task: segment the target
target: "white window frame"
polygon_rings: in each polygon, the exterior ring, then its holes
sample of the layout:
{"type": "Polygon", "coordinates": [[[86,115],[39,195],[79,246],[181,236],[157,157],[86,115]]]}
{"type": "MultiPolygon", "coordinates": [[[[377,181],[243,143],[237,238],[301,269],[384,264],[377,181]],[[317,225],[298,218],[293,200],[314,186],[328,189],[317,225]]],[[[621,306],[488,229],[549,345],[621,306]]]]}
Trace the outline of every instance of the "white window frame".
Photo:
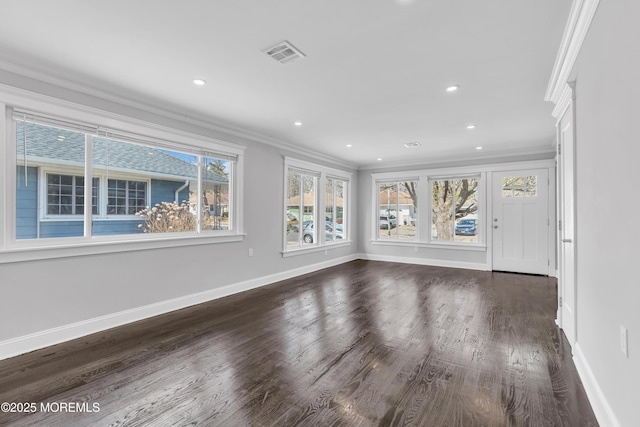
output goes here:
{"type": "MultiPolygon", "coordinates": [[[[309,172],[309,174],[317,176],[316,207],[314,214],[314,224],[324,224],[324,216],[326,212],[326,183],[328,178],[344,181],[347,198],[344,208],[343,219],[343,224],[346,224],[346,232],[340,241],[331,241],[327,242],[323,227],[316,227],[316,239],[313,245],[307,246],[288,246],[286,219],[283,220],[283,227],[282,231],[283,247],[282,256],[286,257],[327,250],[351,245],[351,234],[352,174],[348,172],[288,157],[284,157],[283,207],[282,216],[286,218],[288,193],[288,177],[290,169],[309,172]]],[[[301,218],[300,217],[299,232],[303,233],[301,218]]]]}
{"type": "Polygon", "coordinates": [[[104,186],[99,189],[100,196],[104,199],[102,206],[104,210],[100,219],[107,219],[112,220],[125,219],[129,220],[140,218],[133,214],[108,214],[108,180],[114,180],[130,182],[142,182],[146,184],[145,195],[145,206],[150,206],[151,188],[151,179],[147,178],[143,179],[117,176],[110,174],[108,178],[104,177],[104,186]],[[105,189],[102,192],[101,189],[105,189]]]}
{"type": "MultiPolygon", "coordinates": [[[[0,264],[5,263],[93,254],[242,241],[244,237],[242,208],[244,151],[246,147],[209,137],[204,136],[61,100],[54,99],[24,90],[0,85],[0,139],[0,151],[5,159],[0,162],[0,173],[4,178],[4,185],[0,185],[0,207],[4,220],[0,228],[0,264]],[[121,134],[144,139],[152,143],[160,141],[164,148],[211,157],[223,155],[235,158],[230,172],[229,203],[232,211],[229,219],[232,230],[218,230],[199,233],[165,233],[153,235],[149,233],[103,236],[16,240],[16,141],[13,108],[35,113],[42,116],[71,123],[95,123],[121,134]]],[[[85,235],[96,215],[91,215],[91,209],[85,209],[85,235]]],[[[85,198],[91,199],[91,180],[85,180],[85,198]]],[[[106,213],[100,209],[107,204],[101,191],[99,213],[101,220],[106,213]]],[[[84,176],[91,176],[91,165],[85,165],[84,176]]],[[[48,170],[62,171],[67,168],[48,167],[48,170]]],[[[100,186],[107,186],[100,172],[100,186]]],[[[131,219],[130,215],[110,216],[131,219]]],[[[120,178],[119,174],[109,177],[120,178]]],[[[147,197],[151,194],[149,185],[147,197]]],[[[88,159],[92,153],[86,153],[88,159]]]]}
{"type": "MultiPolygon", "coordinates": [[[[374,197],[376,205],[375,206],[375,212],[376,214],[374,218],[375,224],[374,239],[380,242],[416,242],[419,238],[419,231],[418,220],[416,224],[416,235],[412,238],[406,238],[402,239],[398,237],[382,239],[379,236],[380,228],[379,230],[380,204],[380,196],[379,185],[393,184],[398,186],[398,198],[399,196],[399,183],[404,182],[414,181],[418,182],[418,192],[420,192],[421,187],[419,177],[412,176],[410,177],[405,177],[398,179],[376,181],[374,197]]],[[[397,222],[395,229],[396,236],[397,236],[400,224],[397,222]]],[[[398,213],[396,208],[396,222],[398,219],[398,213]]],[[[418,197],[419,204],[420,202],[420,197],[418,197]]]]}
{"type": "MultiPolygon", "coordinates": [[[[38,193],[40,210],[39,210],[38,214],[40,221],[81,221],[85,215],[81,214],[48,214],[48,184],[47,179],[48,175],[69,175],[77,177],[84,177],[84,172],[82,169],[60,168],[55,168],[48,166],[42,166],[32,163],[30,165],[39,167],[39,184],[38,193]]],[[[98,215],[93,214],[94,219],[98,217],[101,211],[100,199],[100,195],[98,195],[98,215]]],[[[94,175],[94,178],[99,178],[98,185],[100,187],[102,178],[94,175]]],[[[85,208],[87,207],[86,202],[87,198],[85,194],[85,208]]]]}

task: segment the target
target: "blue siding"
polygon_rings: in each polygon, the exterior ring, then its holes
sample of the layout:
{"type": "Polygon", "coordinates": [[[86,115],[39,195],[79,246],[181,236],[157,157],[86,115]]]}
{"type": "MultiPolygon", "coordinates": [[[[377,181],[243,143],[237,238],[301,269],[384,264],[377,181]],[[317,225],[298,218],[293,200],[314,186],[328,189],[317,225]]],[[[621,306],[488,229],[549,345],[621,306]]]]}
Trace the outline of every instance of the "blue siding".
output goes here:
{"type": "MultiPolygon", "coordinates": [[[[81,217],[77,220],[53,221],[40,221],[40,233],[38,237],[38,167],[27,167],[28,181],[26,187],[24,180],[24,167],[17,167],[16,215],[17,217],[16,232],[17,239],[27,239],[83,236],[83,221],[81,217]]],[[[143,232],[139,226],[143,221],[139,219],[115,220],[106,220],[94,219],[92,235],[104,235],[134,234],[143,232]]],[[[150,187],[151,195],[151,206],[164,201],[170,202],[174,201],[176,190],[184,185],[184,181],[170,181],[153,179],[150,187]]],[[[188,201],[189,197],[189,186],[179,193],[179,202],[188,201]]]]}
{"type": "MultiPolygon", "coordinates": [[[[173,181],[159,180],[151,179],[151,206],[152,206],[163,201],[169,202],[173,202],[175,198],[175,191],[185,184],[184,182],[178,181],[173,181]]],[[[188,186],[179,193],[178,203],[181,203],[185,201],[188,203],[189,199],[189,186],[188,186]]]]}
{"type": "Polygon", "coordinates": [[[115,221],[101,220],[94,220],[92,234],[97,236],[98,235],[134,234],[142,232],[138,225],[142,223],[142,220],[119,220],[115,221]]]}
{"type": "Polygon", "coordinates": [[[16,172],[16,239],[31,239],[37,237],[37,218],[38,214],[37,209],[38,181],[38,168],[34,167],[27,167],[27,181],[25,186],[24,166],[17,166],[16,172]]]}
{"type": "Polygon", "coordinates": [[[84,235],[84,228],[82,219],[78,220],[60,221],[41,221],[40,226],[40,238],[76,237],[84,235]]]}

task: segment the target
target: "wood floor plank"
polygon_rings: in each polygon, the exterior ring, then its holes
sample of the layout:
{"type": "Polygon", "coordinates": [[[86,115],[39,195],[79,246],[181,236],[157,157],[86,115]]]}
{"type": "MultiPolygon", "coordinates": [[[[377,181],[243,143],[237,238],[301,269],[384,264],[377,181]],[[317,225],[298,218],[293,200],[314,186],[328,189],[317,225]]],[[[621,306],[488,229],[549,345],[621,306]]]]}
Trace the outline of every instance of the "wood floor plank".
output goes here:
{"type": "Polygon", "coordinates": [[[569,347],[554,321],[557,294],[555,279],[551,278],[360,260],[117,328],[0,362],[0,402],[33,402],[38,405],[59,402],[99,403],[99,412],[37,412],[32,414],[0,413],[0,425],[37,426],[397,426],[598,426],[572,361],[569,347]]]}

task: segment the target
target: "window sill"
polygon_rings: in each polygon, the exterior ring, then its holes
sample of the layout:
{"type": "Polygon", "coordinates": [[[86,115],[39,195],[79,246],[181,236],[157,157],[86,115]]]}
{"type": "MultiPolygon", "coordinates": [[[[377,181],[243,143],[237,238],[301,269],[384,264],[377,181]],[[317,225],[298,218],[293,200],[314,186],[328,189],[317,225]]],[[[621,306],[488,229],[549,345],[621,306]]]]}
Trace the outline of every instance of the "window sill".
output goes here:
{"type": "Polygon", "coordinates": [[[76,243],[69,243],[57,245],[52,244],[48,245],[44,242],[39,241],[40,246],[28,246],[18,245],[0,250],[0,264],[39,260],[103,254],[178,247],[237,242],[243,241],[245,234],[222,234],[203,236],[169,236],[145,240],[141,239],[132,240],[122,239],[85,241],[76,243]]]}
{"type": "Polygon", "coordinates": [[[432,249],[441,249],[454,250],[469,251],[486,252],[487,246],[483,244],[472,244],[444,242],[424,242],[404,240],[389,241],[371,240],[370,243],[374,245],[389,246],[399,246],[420,247],[432,249]]]}
{"type": "Polygon", "coordinates": [[[322,246],[317,246],[301,248],[291,249],[282,252],[282,256],[283,258],[307,254],[311,253],[320,252],[327,250],[339,248],[350,246],[352,242],[350,241],[342,241],[344,242],[336,243],[326,244],[322,246]]]}

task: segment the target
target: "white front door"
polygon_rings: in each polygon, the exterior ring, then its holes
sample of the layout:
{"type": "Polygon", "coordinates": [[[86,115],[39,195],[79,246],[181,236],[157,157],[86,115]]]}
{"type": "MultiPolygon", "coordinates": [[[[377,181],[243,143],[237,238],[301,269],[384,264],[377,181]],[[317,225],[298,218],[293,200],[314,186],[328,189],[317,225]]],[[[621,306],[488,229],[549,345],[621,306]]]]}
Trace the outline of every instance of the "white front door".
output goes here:
{"type": "Polygon", "coordinates": [[[559,175],[559,208],[560,225],[559,234],[560,238],[559,249],[559,283],[560,311],[559,322],[572,348],[576,341],[576,309],[575,305],[576,297],[575,258],[574,207],[574,139],[573,116],[573,108],[571,104],[558,123],[559,135],[559,153],[558,157],[559,175]]]}
{"type": "Polygon", "coordinates": [[[549,271],[549,190],[548,169],[534,169],[493,173],[493,215],[491,223],[491,227],[493,242],[493,270],[548,275],[549,271]]]}

